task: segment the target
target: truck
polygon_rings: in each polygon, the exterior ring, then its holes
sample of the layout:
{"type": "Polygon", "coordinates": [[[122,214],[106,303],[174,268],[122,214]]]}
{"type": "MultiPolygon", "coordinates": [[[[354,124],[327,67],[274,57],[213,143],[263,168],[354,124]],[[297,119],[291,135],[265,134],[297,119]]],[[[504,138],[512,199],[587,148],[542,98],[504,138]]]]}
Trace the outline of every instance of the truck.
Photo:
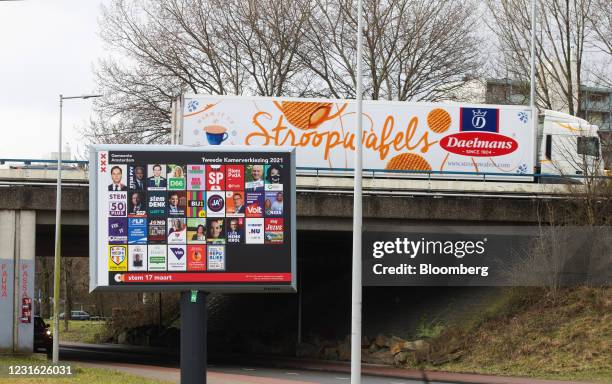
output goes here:
{"type": "MultiPolygon", "coordinates": [[[[568,175],[578,179],[588,173],[586,169],[602,167],[601,156],[597,127],[579,118],[553,111],[544,110],[538,118],[530,106],[454,103],[421,103],[390,101],[364,101],[362,110],[363,132],[363,169],[376,170],[400,177],[419,177],[468,180],[478,179],[512,181],[536,181],[539,174],[568,175]]],[[[356,104],[354,100],[229,96],[186,94],[175,104],[175,120],[173,136],[175,142],[194,146],[211,145],[284,146],[297,147],[297,170],[323,170],[348,171],[352,168],[355,144],[356,104]]]]}
{"type": "Polygon", "coordinates": [[[594,125],[583,119],[556,111],[544,110],[540,117],[538,127],[538,159],[536,173],[542,174],[544,179],[561,181],[563,179],[553,177],[559,175],[570,181],[578,181],[584,176],[604,176],[604,164],[598,132],[598,126],[594,125]]]}

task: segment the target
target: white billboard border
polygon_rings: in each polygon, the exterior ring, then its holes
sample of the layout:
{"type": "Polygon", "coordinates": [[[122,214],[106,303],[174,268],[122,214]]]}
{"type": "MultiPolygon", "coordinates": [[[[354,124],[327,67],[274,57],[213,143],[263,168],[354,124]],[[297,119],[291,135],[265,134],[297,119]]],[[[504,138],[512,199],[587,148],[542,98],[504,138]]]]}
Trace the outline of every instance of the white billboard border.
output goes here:
{"type": "Polygon", "coordinates": [[[238,146],[215,146],[161,145],[131,144],[96,144],[89,146],[89,257],[89,292],[153,292],[198,290],[206,292],[227,293],[258,293],[262,292],[291,293],[297,292],[297,283],[296,232],[297,228],[296,215],[296,150],[292,147],[238,146]],[[217,284],[213,285],[202,283],[197,284],[163,285],[159,284],[104,286],[99,285],[98,276],[98,262],[99,258],[97,241],[98,237],[98,202],[97,197],[98,179],[98,152],[103,151],[131,151],[135,152],[154,151],[167,151],[194,152],[199,150],[203,152],[222,152],[257,153],[266,152],[289,153],[290,159],[291,200],[290,211],[291,230],[289,235],[291,239],[290,255],[291,259],[291,284],[287,285],[269,284],[217,284]]]}

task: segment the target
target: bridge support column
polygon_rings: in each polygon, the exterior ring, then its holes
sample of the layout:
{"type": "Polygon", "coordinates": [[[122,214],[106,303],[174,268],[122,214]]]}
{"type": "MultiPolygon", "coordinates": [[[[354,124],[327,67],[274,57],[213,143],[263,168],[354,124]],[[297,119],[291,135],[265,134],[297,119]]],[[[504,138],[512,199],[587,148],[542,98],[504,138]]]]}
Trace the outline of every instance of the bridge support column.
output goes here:
{"type": "Polygon", "coordinates": [[[34,262],[35,250],[35,229],[36,215],[35,211],[5,210],[0,210],[0,352],[33,353],[34,300],[35,266],[34,262]]]}

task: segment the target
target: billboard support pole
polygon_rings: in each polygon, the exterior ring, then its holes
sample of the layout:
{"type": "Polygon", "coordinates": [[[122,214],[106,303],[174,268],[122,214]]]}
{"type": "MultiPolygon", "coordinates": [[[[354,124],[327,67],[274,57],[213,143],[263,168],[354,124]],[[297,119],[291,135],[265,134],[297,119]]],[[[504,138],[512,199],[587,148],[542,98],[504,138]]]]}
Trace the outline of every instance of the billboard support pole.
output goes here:
{"type": "Polygon", "coordinates": [[[301,292],[302,286],[302,278],[300,273],[301,269],[298,265],[298,282],[297,280],[298,288],[297,292],[298,298],[298,310],[297,337],[296,356],[298,355],[299,349],[302,342],[302,290],[301,292]]]}
{"type": "Polygon", "coordinates": [[[358,0],[357,5],[358,11],[356,66],[357,78],[356,84],[357,122],[355,130],[354,186],[353,218],[352,293],[351,330],[351,384],[361,384],[361,344],[362,322],[362,262],[361,258],[362,244],[362,17],[362,0],[358,0]]]}
{"type": "Polygon", "coordinates": [[[180,310],[181,314],[180,351],[180,384],[206,384],[207,360],[207,318],[206,303],[207,293],[200,291],[182,291],[181,296],[180,310]]]}

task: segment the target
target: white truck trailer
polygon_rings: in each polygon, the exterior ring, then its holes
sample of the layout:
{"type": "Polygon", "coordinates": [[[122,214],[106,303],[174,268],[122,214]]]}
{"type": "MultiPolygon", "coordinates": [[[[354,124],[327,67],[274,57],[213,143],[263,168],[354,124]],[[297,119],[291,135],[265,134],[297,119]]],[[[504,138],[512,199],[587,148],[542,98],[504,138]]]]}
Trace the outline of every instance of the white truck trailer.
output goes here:
{"type": "MultiPolygon", "coordinates": [[[[601,165],[597,127],[579,118],[552,111],[544,111],[540,119],[533,119],[533,110],[526,106],[446,103],[419,103],[388,101],[365,101],[363,107],[363,169],[382,170],[408,177],[419,177],[521,181],[533,181],[539,172],[578,176],[586,173],[577,160],[587,160],[589,167],[601,165]]],[[[297,148],[297,169],[348,170],[353,166],[354,138],[353,130],[356,123],[356,106],[354,100],[308,99],[263,97],[219,96],[187,94],[178,102],[175,112],[175,142],[191,145],[249,145],[292,146],[297,148]]]]}

